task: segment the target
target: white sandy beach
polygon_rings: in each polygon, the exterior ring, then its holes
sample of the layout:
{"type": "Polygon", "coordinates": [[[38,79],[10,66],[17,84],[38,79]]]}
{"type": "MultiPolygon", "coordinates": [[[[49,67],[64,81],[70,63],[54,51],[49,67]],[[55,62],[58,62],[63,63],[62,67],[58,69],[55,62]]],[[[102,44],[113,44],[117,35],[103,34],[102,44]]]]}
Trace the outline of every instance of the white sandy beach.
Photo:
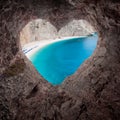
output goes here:
{"type": "Polygon", "coordinates": [[[69,40],[71,38],[78,38],[82,37],[80,38],[84,37],[83,38],[87,36],[71,36],[69,37],[65,37],[54,39],[55,40],[51,39],[47,40],[37,41],[32,42],[25,45],[24,46],[22,49],[25,50],[29,50],[27,51],[29,52],[25,53],[28,58],[30,58],[36,51],[45,46],[51,43],[57,42],[63,40],[67,40],[68,39],[69,40]]]}

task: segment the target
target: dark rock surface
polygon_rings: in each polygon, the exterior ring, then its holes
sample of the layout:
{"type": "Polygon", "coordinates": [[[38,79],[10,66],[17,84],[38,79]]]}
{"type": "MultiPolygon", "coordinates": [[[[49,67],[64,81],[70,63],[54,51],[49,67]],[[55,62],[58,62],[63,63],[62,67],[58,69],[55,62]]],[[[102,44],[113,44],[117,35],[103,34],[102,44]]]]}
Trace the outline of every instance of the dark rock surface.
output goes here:
{"type": "Polygon", "coordinates": [[[0,120],[67,120],[119,120],[120,114],[120,47],[120,4],[119,0],[63,0],[1,0],[0,3],[0,70],[0,120]],[[64,26],[73,19],[84,19],[91,23],[99,34],[99,39],[97,47],[93,55],[87,60],[83,64],[74,75],[66,79],[62,85],[56,87],[51,85],[44,80],[37,72],[31,64],[23,54],[21,50],[19,38],[19,34],[21,29],[31,20],[38,18],[45,19],[51,22],[58,30],[64,26]]]}

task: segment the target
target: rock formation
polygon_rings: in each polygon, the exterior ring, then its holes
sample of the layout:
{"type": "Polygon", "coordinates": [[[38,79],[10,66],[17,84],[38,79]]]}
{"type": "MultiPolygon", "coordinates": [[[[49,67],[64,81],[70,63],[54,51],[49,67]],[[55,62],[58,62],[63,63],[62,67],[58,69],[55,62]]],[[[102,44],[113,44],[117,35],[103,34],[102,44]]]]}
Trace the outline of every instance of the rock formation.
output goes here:
{"type": "Polygon", "coordinates": [[[120,4],[119,0],[63,0],[10,0],[6,1],[2,0],[0,2],[0,68],[0,120],[102,120],[119,120],[120,112],[120,51],[120,4]],[[64,26],[72,20],[75,19],[77,20],[84,19],[91,23],[99,34],[99,39],[96,50],[92,56],[87,60],[83,64],[76,72],[75,74],[67,78],[62,85],[58,86],[52,86],[39,75],[35,69],[22,52],[20,44],[20,32],[27,23],[34,19],[43,19],[49,21],[58,31],[64,26]]]}
{"type": "Polygon", "coordinates": [[[53,40],[65,37],[76,36],[83,36],[88,35],[94,32],[95,32],[94,29],[87,21],[83,20],[73,20],[66,25],[64,26],[58,31],[57,30],[51,23],[45,20],[39,19],[37,20],[35,20],[28,23],[23,29],[20,33],[20,41],[22,46],[23,46],[31,42],[45,40],[53,40]]]}

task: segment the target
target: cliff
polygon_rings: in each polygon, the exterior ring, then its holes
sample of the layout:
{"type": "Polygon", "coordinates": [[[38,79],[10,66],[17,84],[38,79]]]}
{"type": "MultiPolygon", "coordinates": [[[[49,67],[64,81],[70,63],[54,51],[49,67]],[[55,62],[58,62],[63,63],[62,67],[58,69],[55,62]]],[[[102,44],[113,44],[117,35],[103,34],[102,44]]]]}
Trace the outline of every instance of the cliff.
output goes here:
{"type": "Polygon", "coordinates": [[[38,20],[34,20],[30,22],[21,30],[20,35],[20,41],[22,46],[31,42],[45,40],[52,40],[61,38],[65,37],[76,36],[83,36],[88,35],[96,31],[94,29],[87,21],[83,20],[73,20],[66,25],[62,27],[59,31],[49,22],[45,20],[39,19],[38,20]]]}
{"type": "Polygon", "coordinates": [[[6,1],[2,0],[0,2],[0,68],[0,119],[3,120],[102,120],[119,120],[120,112],[120,51],[120,4],[119,0],[62,0],[10,0],[6,1]],[[99,34],[99,38],[96,50],[92,56],[82,64],[82,66],[78,69],[74,75],[67,78],[62,85],[58,86],[52,86],[39,75],[35,69],[22,52],[20,44],[20,32],[28,22],[36,19],[42,19],[46,20],[52,24],[58,31],[74,19],[75,20],[85,19],[87,21],[92,25],[99,34]]]}

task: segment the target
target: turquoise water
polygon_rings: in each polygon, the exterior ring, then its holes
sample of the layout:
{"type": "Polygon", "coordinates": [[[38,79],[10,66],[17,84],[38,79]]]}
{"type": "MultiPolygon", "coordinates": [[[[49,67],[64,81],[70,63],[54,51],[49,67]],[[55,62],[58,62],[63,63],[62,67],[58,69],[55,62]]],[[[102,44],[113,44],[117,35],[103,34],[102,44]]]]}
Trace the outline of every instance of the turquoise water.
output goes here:
{"type": "Polygon", "coordinates": [[[98,37],[97,34],[92,35],[94,36],[88,36],[81,38],[72,38],[68,40],[64,40],[49,44],[44,47],[40,49],[33,55],[29,58],[35,67],[42,76],[49,82],[54,85],[57,85],[62,83],[64,79],[70,75],[72,75],[79,67],[88,57],[92,55],[93,52],[96,47],[98,37]]]}

